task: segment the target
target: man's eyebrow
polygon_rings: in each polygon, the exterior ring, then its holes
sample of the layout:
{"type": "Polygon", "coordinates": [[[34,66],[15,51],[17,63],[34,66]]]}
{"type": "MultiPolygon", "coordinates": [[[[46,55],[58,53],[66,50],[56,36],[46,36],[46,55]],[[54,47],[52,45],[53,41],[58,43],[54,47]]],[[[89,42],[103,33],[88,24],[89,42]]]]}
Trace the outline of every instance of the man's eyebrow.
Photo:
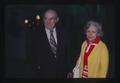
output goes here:
{"type": "MultiPolygon", "coordinates": [[[[56,19],[56,17],[52,17],[49,19],[56,19]]],[[[46,17],[45,17],[43,18],[48,18],[46,17]]]]}

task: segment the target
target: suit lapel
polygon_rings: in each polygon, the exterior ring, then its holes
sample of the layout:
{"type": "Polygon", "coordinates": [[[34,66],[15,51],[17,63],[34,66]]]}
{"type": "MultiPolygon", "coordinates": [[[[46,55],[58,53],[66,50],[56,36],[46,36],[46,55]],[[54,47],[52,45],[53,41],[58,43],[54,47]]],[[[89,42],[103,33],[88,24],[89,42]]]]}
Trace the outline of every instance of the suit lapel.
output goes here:
{"type": "MultiPolygon", "coordinates": [[[[42,40],[43,38],[43,43],[45,43],[47,51],[48,49],[51,54],[50,55],[52,54],[53,55],[54,55],[51,49],[51,47],[49,43],[49,42],[46,31],[45,32],[45,28],[42,28],[42,33],[43,31],[42,35],[43,34],[42,38],[43,36],[42,40]]],[[[58,38],[58,35],[59,35],[56,29],[57,38],[58,38]]],[[[58,44],[59,41],[56,43],[58,44]]],[[[58,39],[56,39],[58,40],[60,39],[58,39]]],[[[54,56],[52,56],[52,57],[53,57],[54,56]]]]}
{"type": "MultiPolygon", "coordinates": [[[[43,27],[41,32],[42,36],[41,34],[43,43],[47,43],[45,44],[46,46],[47,51],[48,50],[53,54],[52,50],[51,49],[51,45],[50,47],[49,41],[47,37],[47,35],[44,27],[43,27]]],[[[57,55],[58,57],[58,53],[60,48],[62,44],[61,32],[60,32],[59,28],[56,28],[57,40],[57,55]]]]}
{"type": "Polygon", "coordinates": [[[51,49],[48,38],[47,39],[47,35],[44,27],[43,29],[42,33],[43,31],[43,37],[42,35],[43,39],[43,42],[46,43],[47,50],[48,48],[52,53],[51,49]]]}
{"type": "MultiPolygon", "coordinates": [[[[58,54],[60,47],[62,42],[61,35],[59,28],[56,28],[57,38],[57,54],[58,54]]],[[[57,55],[57,56],[58,56],[59,55],[57,55]]]]}

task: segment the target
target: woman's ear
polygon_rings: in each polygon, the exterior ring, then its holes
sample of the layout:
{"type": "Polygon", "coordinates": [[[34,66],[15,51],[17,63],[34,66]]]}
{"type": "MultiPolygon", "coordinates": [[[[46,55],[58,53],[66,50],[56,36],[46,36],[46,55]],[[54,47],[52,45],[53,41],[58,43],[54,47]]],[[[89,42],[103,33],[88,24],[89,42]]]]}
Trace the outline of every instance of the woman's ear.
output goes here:
{"type": "Polygon", "coordinates": [[[87,31],[85,30],[84,30],[84,34],[85,36],[87,31]]]}

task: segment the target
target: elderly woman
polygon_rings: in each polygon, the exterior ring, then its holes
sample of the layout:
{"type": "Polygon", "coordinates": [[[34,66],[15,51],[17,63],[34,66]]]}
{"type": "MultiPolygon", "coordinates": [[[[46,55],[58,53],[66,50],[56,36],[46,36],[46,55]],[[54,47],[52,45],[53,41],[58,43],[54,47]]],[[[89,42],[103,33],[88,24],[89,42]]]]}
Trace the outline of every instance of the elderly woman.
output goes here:
{"type": "Polygon", "coordinates": [[[93,21],[89,21],[84,28],[86,37],[87,38],[83,43],[81,49],[80,57],[78,58],[75,68],[73,70],[73,78],[106,78],[106,75],[108,70],[109,56],[107,47],[103,41],[102,42],[101,38],[103,35],[102,30],[102,26],[97,22],[93,21]]]}

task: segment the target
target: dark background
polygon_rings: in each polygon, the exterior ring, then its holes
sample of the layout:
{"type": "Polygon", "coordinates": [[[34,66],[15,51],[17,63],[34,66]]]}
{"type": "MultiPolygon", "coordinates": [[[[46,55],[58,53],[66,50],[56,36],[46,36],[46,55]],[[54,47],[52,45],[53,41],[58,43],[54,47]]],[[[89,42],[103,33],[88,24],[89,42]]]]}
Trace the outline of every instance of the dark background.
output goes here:
{"type": "MultiPolygon", "coordinates": [[[[24,26],[24,21],[26,18],[30,21],[32,28],[34,27],[35,29],[36,24],[32,24],[33,20],[35,23],[35,17],[38,13],[41,16],[44,10],[51,8],[55,9],[57,11],[60,18],[58,25],[65,28],[68,32],[70,36],[71,46],[71,54],[74,55],[75,60],[75,62],[78,57],[80,52],[80,48],[82,43],[85,39],[84,35],[83,28],[86,22],[92,19],[102,23],[103,27],[104,35],[102,39],[106,44],[109,50],[110,63],[109,68],[108,77],[111,78],[115,77],[115,34],[115,6],[113,5],[100,5],[102,4],[80,5],[73,4],[71,5],[7,5],[5,6],[4,15],[5,36],[5,77],[14,77],[12,78],[19,77],[29,77],[26,64],[26,31],[30,29],[30,27],[28,27],[24,26]]],[[[42,25],[42,19],[40,19],[40,25],[42,25]]]]}

